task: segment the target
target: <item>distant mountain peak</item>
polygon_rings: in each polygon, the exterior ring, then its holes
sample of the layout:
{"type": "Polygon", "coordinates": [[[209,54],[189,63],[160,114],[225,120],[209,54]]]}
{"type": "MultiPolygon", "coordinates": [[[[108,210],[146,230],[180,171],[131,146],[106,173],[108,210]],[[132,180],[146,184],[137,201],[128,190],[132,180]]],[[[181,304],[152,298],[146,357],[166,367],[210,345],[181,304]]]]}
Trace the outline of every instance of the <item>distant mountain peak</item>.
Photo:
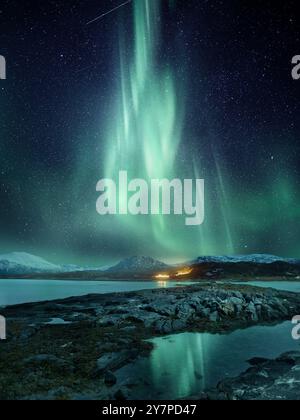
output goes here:
{"type": "Polygon", "coordinates": [[[0,273],[5,274],[22,274],[42,272],[55,272],[60,270],[60,266],[51,263],[47,261],[40,257],[23,252],[12,252],[12,253],[0,255],[0,273]]]}
{"type": "Polygon", "coordinates": [[[95,267],[83,267],[71,264],[67,264],[59,265],[51,263],[44,259],[40,257],[24,252],[14,252],[0,255],[0,275],[24,275],[42,273],[66,273],[83,271],[102,271],[108,268],[108,267],[99,268],[95,267]]]}
{"type": "Polygon", "coordinates": [[[116,265],[110,268],[109,271],[120,272],[124,272],[135,271],[140,272],[144,271],[159,270],[169,267],[164,263],[153,258],[145,256],[134,256],[132,257],[128,257],[121,261],[116,265]]]}

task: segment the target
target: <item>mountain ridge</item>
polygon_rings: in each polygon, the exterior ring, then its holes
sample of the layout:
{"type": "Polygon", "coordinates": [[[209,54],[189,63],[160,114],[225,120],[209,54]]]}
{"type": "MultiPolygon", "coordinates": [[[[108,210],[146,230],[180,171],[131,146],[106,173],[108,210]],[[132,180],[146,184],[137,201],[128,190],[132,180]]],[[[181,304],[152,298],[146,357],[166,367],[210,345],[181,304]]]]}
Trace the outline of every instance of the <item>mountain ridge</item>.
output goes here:
{"type": "Polygon", "coordinates": [[[271,264],[277,262],[300,263],[300,260],[290,258],[286,258],[277,256],[270,254],[248,254],[244,255],[235,255],[229,256],[231,255],[217,256],[205,256],[199,257],[192,263],[205,263],[209,262],[224,263],[248,263],[267,264],[271,264]]]}
{"type": "Polygon", "coordinates": [[[134,257],[129,257],[122,260],[117,264],[111,267],[107,272],[130,272],[140,270],[138,271],[158,270],[162,270],[171,267],[162,262],[151,257],[141,256],[132,256],[134,257]]]}
{"type": "Polygon", "coordinates": [[[143,256],[136,256],[125,258],[113,266],[99,267],[83,267],[71,264],[57,265],[37,256],[23,252],[15,252],[10,254],[4,254],[0,255],[0,276],[10,278],[14,276],[30,278],[38,278],[39,274],[42,278],[72,278],[76,279],[115,278],[134,278],[143,277],[150,278],[161,273],[167,273],[172,277],[176,276],[182,267],[188,267],[192,268],[190,277],[194,279],[201,278],[218,278],[234,276],[300,276],[300,260],[275,256],[267,254],[254,254],[226,256],[201,256],[184,264],[167,264],[151,257],[143,256]]]}
{"type": "MultiPolygon", "coordinates": [[[[6,254],[0,254],[0,274],[12,275],[14,274],[18,275],[36,273],[63,273],[79,271],[85,271],[89,269],[88,267],[83,267],[75,265],[69,264],[64,264],[60,265],[51,263],[48,261],[38,256],[24,252],[13,252],[6,254]]],[[[100,268],[95,268],[95,270],[100,270],[100,268]]]]}

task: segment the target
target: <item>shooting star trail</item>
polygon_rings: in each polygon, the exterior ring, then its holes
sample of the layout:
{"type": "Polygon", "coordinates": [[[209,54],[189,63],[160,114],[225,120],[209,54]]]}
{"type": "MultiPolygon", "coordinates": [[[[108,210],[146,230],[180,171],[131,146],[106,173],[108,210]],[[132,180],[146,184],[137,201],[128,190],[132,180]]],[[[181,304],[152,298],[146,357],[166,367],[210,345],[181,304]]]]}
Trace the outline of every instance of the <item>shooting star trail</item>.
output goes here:
{"type": "Polygon", "coordinates": [[[101,15],[86,23],[88,24],[85,25],[89,25],[101,19],[107,15],[112,13],[122,7],[132,2],[132,0],[129,0],[125,2],[116,7],[105,13],[104,13],[101,15]]]}

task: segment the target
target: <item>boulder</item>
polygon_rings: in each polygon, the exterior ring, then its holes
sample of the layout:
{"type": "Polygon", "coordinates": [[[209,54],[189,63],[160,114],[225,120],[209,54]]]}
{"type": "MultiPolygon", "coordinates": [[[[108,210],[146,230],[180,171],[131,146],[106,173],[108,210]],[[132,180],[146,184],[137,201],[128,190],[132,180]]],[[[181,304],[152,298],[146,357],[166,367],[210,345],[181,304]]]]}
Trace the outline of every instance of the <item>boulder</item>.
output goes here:
{"type": "Polygon", "coordinates": [[[217,322],[219,318],[219,315],[217,311],[212,312],[209,316],[209,320],[212,322],[217,322]]]}
{"type": "Polygon", "coordinates": [[[101,356],[97,361],[97,366],[95,371],[94,376],[103,375],[107,371],[114,370],[119,368],[128,363],[136,358],[138,354],[138,350],[126,350],[124,351],[107,353],[101,356]]]}
{"type": "Polygon", "coordinates": [[[41,355],[37,355],[24,359],[24,364],[27,365],[32,365],[39,366],[48,365],[58,369],[70,372],[74,371],[74,367],[69,363],[65,360],[50,354],[39,354],[41,355]]]}
{"type": "Polygon", "coordinates": [[[115,385],[117,383],[117,379],[115,375],[110,371],[109,371],[105,373],[104,381],[106,385],[110,387],[115,385]]]}

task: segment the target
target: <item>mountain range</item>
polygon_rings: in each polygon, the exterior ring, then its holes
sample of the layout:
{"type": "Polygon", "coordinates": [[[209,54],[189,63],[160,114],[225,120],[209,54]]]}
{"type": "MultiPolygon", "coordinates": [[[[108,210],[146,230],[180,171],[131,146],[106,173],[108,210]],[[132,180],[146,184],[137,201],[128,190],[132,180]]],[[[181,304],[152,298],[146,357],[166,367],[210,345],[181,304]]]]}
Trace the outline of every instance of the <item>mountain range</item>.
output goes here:
{"type": "Polygon", "coordinates": [[[114,266],[96,267],[85,267],[69,264],[59,265],[51,263],[40,257],[22,252],[12,252],[14,253],[0,255],[0,276],[2,276],[40,274],[57,274],[80,273],[127,273],[155,271],[170,268],[167,265],[150,257],[137,256],[124,259],[114,266]]]}
{"type": "MultiPolygon", "coordinates": [[[[65,273],[70,272],[91,270],[94,268],[83,267],[75,265],[59,265],[51,263],[40,257],[23,252],[14,252],[12,253],[0,255],[0,275],[22,275],[38,273],[65,273]]],[[[99,267],[95,270],[101,270],[99,267]]]]}
{"type": "Polygon", "coordinates": [[[4,278],[16,276],[21,277],[34,278],[38,277],[43,278],[72,278],[76,279],[117,278],[153,278],[154,275],[161,273],[169,274],[171,278],[178,278],[178,273],[182,272],[182,268],[189,268],[188,273],[188,277],[192,279],[205,278],[214,279],[239,276],[239,277],[272,276],[283,276],[294,277],[300,275],[300,260],[287,258],[283,258],[272,255],[264,254],[239,255],[235,256],[202,256],[195,259],[184,264],[168,265],[158,260],[144,256],[137,256],[124,259],[114,266],[108,267],[85,267],[74,265],[59,265],[49,262],[42,258],[23,252],[16,252],[12,253],[0,255],[0,276],[4,278]]]}

